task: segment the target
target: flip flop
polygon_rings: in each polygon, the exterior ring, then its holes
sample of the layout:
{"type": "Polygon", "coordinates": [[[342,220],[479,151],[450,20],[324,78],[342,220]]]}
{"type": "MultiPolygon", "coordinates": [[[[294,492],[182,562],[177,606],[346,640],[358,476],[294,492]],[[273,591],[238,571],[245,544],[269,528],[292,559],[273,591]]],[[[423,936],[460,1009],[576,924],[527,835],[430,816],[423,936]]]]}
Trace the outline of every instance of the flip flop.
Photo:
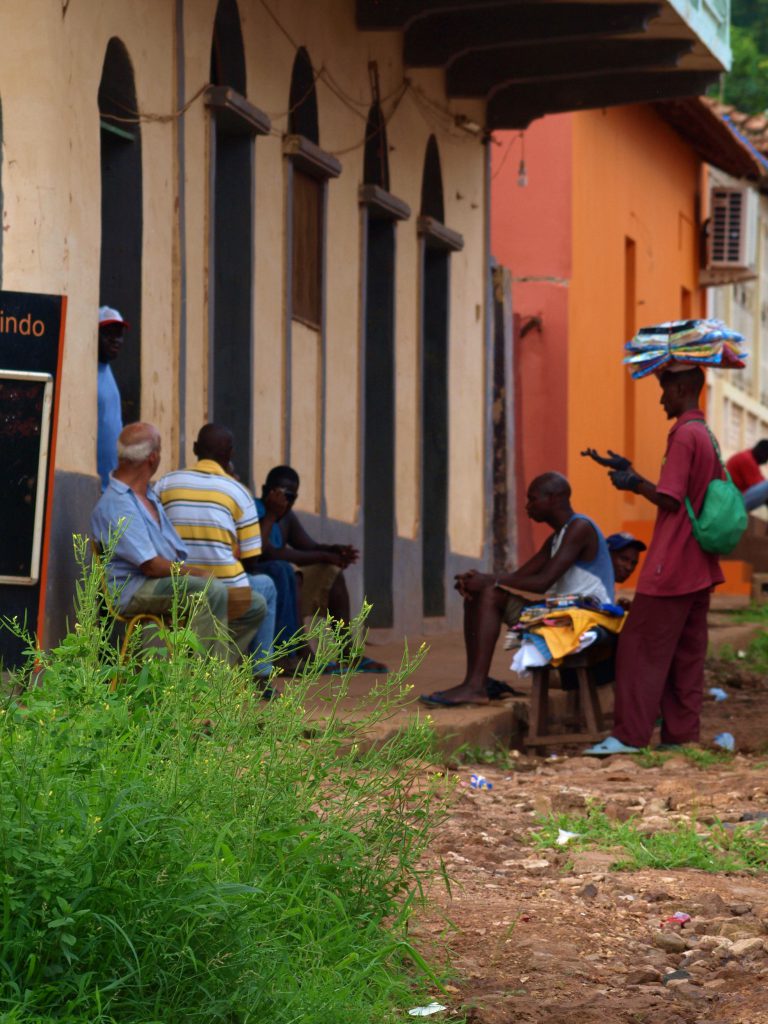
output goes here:
{"type": "Polygon", "coordinates": [[[501,680],[496,679],[492,677],[487,677],[485,686],[487,695],[491,701],[498,701],[517,696],[527,696],[524,692],[513,688],[501,680]]]}
{"type": "Polygon", "coordinates": [[[340,675],[344,674],[351,669],[354,674],[386,674],[389,670],[383,663],[377,662],[369,657],[365,656],[353,666],[345,666],[336,661],[328,662],[324,670],[324,674],[340,675]]]}
{"type": "Polygon", "coordinates": [[[370,658],[371,657],[364,656],[356,667],[355,672],[374,674],[372,673],[378,673],[380,674],[389,672],[387,666],[370,658]]]}
{"type": "Polygon", "coordinates": [[[606,757],[616,754],[633,754],[640,753],[640,748],[630,746],[626,745],[616,737],[608,735],[605,739],[582,752],[582,756],[606,757]]]}
{"type": "Polygon", "coordinates": [[[478,707],[488,706],[482,703],[471,701],[461,700],[457,701],[446,698],[441,690],[428,695],[421,695],[418,700],[428,706],[452,708],[465,706],[478,707]]]}

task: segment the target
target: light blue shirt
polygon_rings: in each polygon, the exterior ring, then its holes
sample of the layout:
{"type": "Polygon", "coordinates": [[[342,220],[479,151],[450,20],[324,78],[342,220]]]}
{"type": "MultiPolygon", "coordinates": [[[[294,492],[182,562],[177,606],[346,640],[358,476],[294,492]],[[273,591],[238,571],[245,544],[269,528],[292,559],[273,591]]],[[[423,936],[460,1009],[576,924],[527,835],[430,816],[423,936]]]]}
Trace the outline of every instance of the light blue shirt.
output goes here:
{"type": "Polygon", "coordinates": [[[123,426],[120,393],[111,368],[109,364],[99,362],[97,374],[97,394],[98,416],[97,445],[97,465],[103,492],[108,485],[110,474],[117,465],[117,440],[123,426]]]}
{"type": "Polygon", "coordinates": [[[125,608],[133,595],[146,578],[140,569],[141,565],[159,555],[171,561],[183,561],[188,555],[183,543],[164,511],[162,505],[152,487],[148,487],[147,496],[157,511],[159,518],[159,525],[128,485],[109,477],[108,485],[93,511],[90,526],[92,536],[104,549],[108,548],[112,540],[117,536],[109,568],[110,585],[116,590],[120,590],[119,605],[121,610],[125,608]]]}

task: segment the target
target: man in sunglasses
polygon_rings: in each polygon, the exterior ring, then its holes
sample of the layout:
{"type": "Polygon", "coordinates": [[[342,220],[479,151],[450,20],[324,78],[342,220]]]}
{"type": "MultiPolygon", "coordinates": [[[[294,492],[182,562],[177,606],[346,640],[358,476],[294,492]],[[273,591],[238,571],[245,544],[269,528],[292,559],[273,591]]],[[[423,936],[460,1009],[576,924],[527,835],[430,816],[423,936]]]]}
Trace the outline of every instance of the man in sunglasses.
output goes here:
{"type": "MultiPolygon", "coordinates": [[[[299,490],[299,475],[292,467],[283,465],[270,469],[263,485],[261,499],[256,501],[262,531],[262,558],[266,561],[287,561],[293,565],[300,579],[299,612],[301,621],[316,614],[329,612],[334,618],[347,623],[351,618],[350,599],[343,571],[358,560],[360,552],[352,545],[318,543],[306,532],[293,509],[299,490]]],[[[357,672],[379,673],[387,671],[386,666],[368,657],[363,657],[355,668],[357,672]]]]}

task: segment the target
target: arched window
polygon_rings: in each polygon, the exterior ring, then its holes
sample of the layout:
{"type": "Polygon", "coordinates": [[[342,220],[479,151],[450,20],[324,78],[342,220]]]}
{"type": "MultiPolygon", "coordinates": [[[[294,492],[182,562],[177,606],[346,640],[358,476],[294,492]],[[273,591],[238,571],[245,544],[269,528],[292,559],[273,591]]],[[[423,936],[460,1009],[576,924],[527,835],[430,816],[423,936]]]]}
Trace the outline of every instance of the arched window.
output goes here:
{"type": "Polygon", "coordinates": [[[290,310],[286,325],[286,459],[302,463],[302,489],[304,502],[316,511],[322,508],[322,444],[325,410],[323,330],[324,310],[324,266],[326,215],[326,181],[340,173],[341,166],[335,157],[321,150],[315,76],[307,49],[299,47],[293,64],[289,92],[288,133],[283,142],[283,151],[287,161],[287,220],[289,231],[286,248],[286,294],[290,310]]]}
{"type": "MultiPolygon", "coordinates": [[[[312,172],[311,167],[294,162],[292,196],[292,316],[319,330],[322,319],[322,265],[324,222],[324,178],[312,172]]],[[[301,137],[318,147],[319,143],[318,111],[313,69],[306,49],[302,46],[298,51],[294,62],[290,88],[289,135],[301,137]]]]}
{"type": "Polygon", "coordinates": [[[239,14],[236,0],[219,0],[215,18],[211,52],[210,80],[212,84],[229,86],[242,95],[246,95],[246,81],[245,58],[239,14]]]}
{"type": "Polygon", "coordinates": [[[439,151],[435,136],[431,134],[427,145],[423,170],[420,212],[422,216],[430,217],[442,223],[444,219],[443,186],[439,151]]]}
{"type": "MultiPolygon", "coordinates": [[[[230,428],[234,436],[234,460],[239,477],[249,483],[252,472],[252,390],[253,188],[253,134],[224,107],[215,108],[210,173],[212,257],[209,299],[209,417],[230,428]]],[[[222,93],[232,90],[243,97],[246,90],[245,56],[237,0],[219,0],[214,23],[211,51],[211,83],[222,93]]]]}
{"type": "Polygon", "coordinates": [[[443,183],[437,141],[434,135],[428,139],[423,169],[420,218],[417,225],[422,239],[421,310],[422,386],[422,517],[422,581],[423,613],[425,617],[443,616],[445,612],[446,537],[448,532],[449,418],[449,399],[448,384],[450,252],[463,248],[463,239],[444,225],[443,183]]]}
{"type": "Polygon", "coordinates": [[[395,305],[396,221],[409,218],[410,211],[406,203],[389,193],[389,174],[386,123],[379,103],[370,107],[366,129],[363,172],[364,182],[358,193],[364,210],[363,358],[364,362],[363,481],[363,581],[366,598],[372,606],[368,622],[371,627],[388,628],[394,626],[393,567],[395,540],[395,305]]]}
{"type": "Polygon", "coordinates": [[[389,192],[389,170],[386,125],[380,105],[377,103],[372,105],[369,111],[366,127],[364,159],[364,183],[378,186],[389,192]]]}
{"type": "Polygon", "coordinates": [[[133,69],[127,50],[119,38],[113,37],[107,47],[98,94],[98,104],[100,120],[101,208],[100,304],[117,308],[131,325],[121,352],[111,366],[121,394],[123,423],[141,419],[141,295],[142,273],[142,162],[140,125],[134,122],[137,106],[133,69]]]}
{"type": "Polygon", "coordinates": [[[306,48],[300,47],[296,54],[292,73],[289,98],[289,117],[288,130],[289,134],[302,136],[314,144],[319,146],[319,132],[317,99],[315,85],[315,74],[306,48]]]}

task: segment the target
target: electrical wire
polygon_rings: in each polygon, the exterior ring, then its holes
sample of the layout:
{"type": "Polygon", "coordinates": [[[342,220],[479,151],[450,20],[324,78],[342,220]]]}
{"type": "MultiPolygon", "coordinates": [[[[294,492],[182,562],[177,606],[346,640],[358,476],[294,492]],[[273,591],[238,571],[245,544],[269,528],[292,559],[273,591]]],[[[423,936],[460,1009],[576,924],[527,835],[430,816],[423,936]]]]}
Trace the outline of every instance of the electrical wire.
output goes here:
{"type": "Polygon", "coordinates": [[[513,136],[513,137],[509,142],[499,164],[491,177],[492,181],[499,175],[505,164],[513,146],[519,140],[523,141],[523,131],[513,136]]]}
{"type": "MultiPolygon", "coordinates": [[[[465,142],[473,141],[472,136],[455,130],[456,122],[455,115],[428,96],[405,75],[396,87],[380,100],[380,105],[393,99],[392,109],[383,118],[382,124],[370,135],[366,132],[361,141],[331,153],[335,156],[342,156],[363,147],[390,123],[406,95],[410,93],[414,106],[431,129],[437,127],[448,140],[465,142]]],[[[368,123],[369,100],[361,100],[349,94],[333,75],[329,69],[323,65],[318,69],[312,68],[313,82],[301,97],[286,110],[278,112],[266,112],[271,121],[280,121],[290,117],[309,97],[315,89],[319,80],[351,113],[368,123]]],[[[124,109],[128,117],[109,113],[100,113],[103,120],[122,124],[169,123],[182,117],[212,84],[205,81],[180,109],[168,114],[161,114],[133,110],[114,98],[108,98],[114,106],[124,109]]],[[[281,33],[297,53],[301,48],[266,0],[260,0],[260,4],[281,33]]],[[[269,135],[282,138],[285,132],[272,126],[269,135]]],[[[508,150],[494,176],[498,173],[507,156],[508,150]]]]}
{"type": "Polygon", "coordinates": [[[369,142],[384,132],[386,128],[392,120],[401,102],[409,88],[408,84],[404,82],[399,95],[395,100],[391,109],[388,115],[383,115],[381,124],[376,127],[370,134],[366,134],[360,142],[340,150],[331,151],[331,155],[338,157],[342,156],[366,146],[369,142]]]}
{"type": "Polygon", "coordinates": [[[131,117],[123,117],[113,114],[100,112],[100,117],[105,120],[129,124],[136,124],[144,122],[155,123],[166,123],[171,122],[183,116],[208,87],[210,83],[206,82],[199,88],[181,108],[171,114],[164,114],[146,113],[133,110],[117,100],[108,97],[114,105],[123,109],[130,113],[131,117]]]}

